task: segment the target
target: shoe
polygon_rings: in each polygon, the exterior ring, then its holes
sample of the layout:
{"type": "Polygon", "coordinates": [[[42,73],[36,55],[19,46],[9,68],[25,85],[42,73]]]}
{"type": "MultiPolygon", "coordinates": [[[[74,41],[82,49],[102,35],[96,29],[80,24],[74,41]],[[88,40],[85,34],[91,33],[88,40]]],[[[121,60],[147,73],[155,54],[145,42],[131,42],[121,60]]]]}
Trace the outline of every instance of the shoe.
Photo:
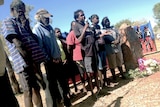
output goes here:
{"type": "Polygon", "coordinates": [[[117,80],[116,76],[111,77],[114,79],[112,80],[117,80]]]}
{"type": "Polygon", "coordinates": [[[69,98],[66,98],[64,101],[64,103],[65,107],[71,107],[72,104],[71,103],[69,98]]]}
{"type": "Polygon", "coordinates": [[[121,78],[123,79],[127,79],[126,78],[123,74],[121,78]]]}

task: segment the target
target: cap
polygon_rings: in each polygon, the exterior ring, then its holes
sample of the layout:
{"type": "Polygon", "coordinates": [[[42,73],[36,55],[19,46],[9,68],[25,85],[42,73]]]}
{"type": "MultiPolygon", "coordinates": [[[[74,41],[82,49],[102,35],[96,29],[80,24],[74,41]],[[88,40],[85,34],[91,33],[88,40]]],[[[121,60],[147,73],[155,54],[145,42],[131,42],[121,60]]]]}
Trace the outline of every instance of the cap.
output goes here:
{"type": "Polygon", "coordinates": [[[39,9],[36,14],[37,15],[43,15],[45,17],[52,17],[54,16],[50,14],[47,10],[43,9],[39,9]]]}

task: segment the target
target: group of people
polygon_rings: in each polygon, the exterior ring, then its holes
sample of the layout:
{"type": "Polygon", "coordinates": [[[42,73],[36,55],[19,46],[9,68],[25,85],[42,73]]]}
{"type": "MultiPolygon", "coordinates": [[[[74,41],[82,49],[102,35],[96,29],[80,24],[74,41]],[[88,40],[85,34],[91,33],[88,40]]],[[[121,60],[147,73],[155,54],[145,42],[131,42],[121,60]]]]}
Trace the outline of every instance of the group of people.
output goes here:
{"type": "Polygon", "coordinates": [[[143,53],[149,52],[156,51],[156,49],[153,37],[151,36],[153,36],[149,28],[147,27],[149,26],[144,26],[144,28],[142,32],[139,25],[138,27],[137,25],[136,32],[138,37],[141,43],[141,48],[142,46],[143,53]]]}
{"type": "MultiPolygon", "coordinates": [[[[12,17],[5,19],[2,24],[2,34],[5,39],[5,41],[7,48],[7,55],[5,52],[1,52],[4,58],[2,63],[3,68],[0,73],[2,72],[2,76],[6,76],[5,69],[5,56],[8,57],[16,74],[19,76],[20,85],[23,90],[25,107],[33,107],[33,102],[38,107],[43,107],[42,99],[40,93],[40,85],[45,90],[46,86],[43,78],[40,65],[43,63],[45,67],[47,78],[49,85],[49,89],[50,93],[53,103],[53,107],[58,107],[58,103],[60,103],[63,99],[64,106],[69,107],[71,106],[70,95],[70,88],[68,82],[68,78],[72,75],[72,79],[75,87],[75,91],[79,91],[76,86],[75,75],[75,70],[77,70],[80,77],[83,88],[83,92],[87,92],[88,90],[86,87],[86,80],[87,80],[91,93],[94,94],[93,76],[94,77],[97,89],[97,90],[101,90],[105,86],[110,84],[110,82],[106,75],[106,71],[109,67],[114,81],[117,79],[115,71],[116,67],[119,70],[122,78],[125,79],[123,72],[122,66],[123,62],[123,56],[121,50],[120,39],[120,35],[117,30],[110,26],[110,21],[108,17],[104,17],[101,23],[103,28],[100,27],[99,22],[99,16],[96,14],[91,15],[90,20],[91,24],[85,20],[85,15],[83,10],[79,9],[74,12],[74,21],[71,22],[71,27],[69,32],[66,38],[63,38],[60,28],[53,28],[50,24],[50,19],[52,16],[48,11],[44,9],[40,9],[36,12],[35,17],[37,21],[36,25],[31,30],[29,20],[25,17],[25,4],[21,1],[13,1],[10,6],[10,9],[12,17]]],[[[19,105],[12,92],[9,93],[6,91],[7,96],[9,94],[11,96],[6,98],[12,98],[15,105],[18,107],[19,105]]],[[[3,107],[10,107],[7,99],[3,99],[3,107]]],[[[0,82],[3,86],[10,85],[0,82]]],[[[2,44],[1,47],[0,51],[2,51],[2,44]]],[[[10,86],[7,87],[10,89],[10,86]]]]}

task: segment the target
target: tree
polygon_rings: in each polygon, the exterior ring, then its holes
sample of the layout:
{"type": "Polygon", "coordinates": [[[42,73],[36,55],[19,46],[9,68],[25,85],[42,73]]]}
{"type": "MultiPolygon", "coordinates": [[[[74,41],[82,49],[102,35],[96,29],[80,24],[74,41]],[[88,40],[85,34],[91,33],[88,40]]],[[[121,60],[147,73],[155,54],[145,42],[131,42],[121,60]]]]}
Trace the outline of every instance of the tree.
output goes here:
{"type": "Polygon", "coordinates": [[[135,26],[142,25],[147,23],[147,20],[145,19],[138,20],[136,21],[132,21],[128,19],[123,19],[125,20],[122,20],[119,22],[115,24],[115,28],[119,29],[120,26],[124,23],[126,23],[128,25],[135,26]]]}
{"type": "Polygon", "coordinates": [[[0,0],[0,5],[3,5],[4,4],[4,0],[0,0]]]}
{"type": "Polygon", "coordinates": [[[132,22],[132,26],[142,25],[147,23],[149,22],[145,19],[140,19],[142,20],[134,21],[132,22]]]}
{"type": "Polygon", "coordinates": [[[128,24],[129,25],[133,24],[132,23],[129,19],[126,19],[122,20],[119,22],[115,24],[115,28],[118,29],[119,29],[120,26],[124,23],[128,24]]]}
{"type": "Polygon", "coordinates": [[[157,21],[157,24],[160,28],[160,3],[158,3],[154,5],[153,10],[154,17],[157,21]]]}
{"type": "Polygon", "coordinates": [[[26,5],[26,17],[30,18],[29,17],[30,15],[29,14],[34,8],[34,6],[28,5],[26,5]]]}

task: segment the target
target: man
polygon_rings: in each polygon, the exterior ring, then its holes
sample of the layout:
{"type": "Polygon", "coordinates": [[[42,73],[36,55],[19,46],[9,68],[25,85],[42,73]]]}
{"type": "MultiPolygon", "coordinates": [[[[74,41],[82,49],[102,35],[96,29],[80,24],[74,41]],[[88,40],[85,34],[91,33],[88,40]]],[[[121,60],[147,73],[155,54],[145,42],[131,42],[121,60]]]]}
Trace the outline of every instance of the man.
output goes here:
{"type": "Polygon", "coordinates": [[[4,50],[3,47],[1,39],[0,40],[0,56],[1,54],[0,61],[0,87],[1,85],[0,92],[0,97],[1,101],[0,106],[3,107],[19,107],[19,106],[18,102],[13,93],[10,82],[9,81],[9,80],[6,69],[5,70],[6,64],[6,55],[4,50]]]}
{"type": "Polygon", "coordinates": [[[37,21],[38,21],[36,25],[34,26],[33,31],[37,36],[39,44],[43,49],[43,50],[48,56],[48,60],[46,64],[45,63],[47,77],[49,84],[49,88],[53,102],[53,107],[57,107],[57,100],[61,100],[61,98],[57,83],[57,81],[58,81],[61,87],[63,92],[64,104],[66,107],[70,107],[71,105],[70,100],[67,95],[68,93],[67,85],[64,83],[66,83],[65,78],[62,77],[63,72],[62,67],[63,66],[62,63],[60,50],[56,40],[55,33],[55,32],[49,22],[50,22],[49,18],[53,16],[46,10],[44,9],[39,9],[36,14],[35,17],[37,21]]]}
{"type": "Polygon", "coordinates": [[[99,90],[98,74],[97,63],[97,52],[95,42],[95,33],[91,28],[90,26],[89,28],[89,23],[87,22],[85,22],[85,16],[83,10],[78,10],[74,12],[74,16],[75,22],[76,22],[74,27],[73,30],[76,36],[81,44],[81,47],[84,53],[84,62],[85,68],[87,73],[88,83],[90,87],[90,89],[93,95],[93,88],[92,79],[92,75],[90,74],[94,74],[95,79],[97,88],[99,90]]]}
{"type": "Polygon", "coordinates": [[[25,4],[21,1],[13,1],[10,6],[10,9],[12,17],[8,18],[3,21],[2,31],[4,31],[2,33],[5,38],[9,53],[8,56],[10,57],[10,61],[12,61],[12,66],[14,70],[19,76],[20,83],[23,90],[25,107],[33,107],[33,100],[37,107],[43,107],[42,102],[40,94],[40,88],[37,82],[37,78],[35,74],[37,72],[35,64],[41,63],[41,62],[45,60],[46,57],[42,50],[33,38],[33,33],[32,33],[30,28],[28,19],[26,19],[25,14],[25,4]]]}

